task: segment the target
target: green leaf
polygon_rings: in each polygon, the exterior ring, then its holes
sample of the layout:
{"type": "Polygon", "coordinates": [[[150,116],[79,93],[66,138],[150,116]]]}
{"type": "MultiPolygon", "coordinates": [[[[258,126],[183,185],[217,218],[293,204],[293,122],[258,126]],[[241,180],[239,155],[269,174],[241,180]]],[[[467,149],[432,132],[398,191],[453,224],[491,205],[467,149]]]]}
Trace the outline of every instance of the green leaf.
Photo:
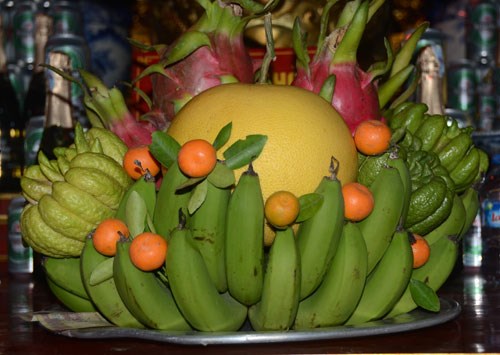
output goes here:
{"type": "Polygon", "coordinates": [[[114,257],[109,257],[97,265],[92,272],[89,279],[89,285],[93,286],[97,285],[112,278],[113,276],[113,267],[114,257]]]}
{"type": "Polygon", "coordinates": [[[232,129],[232,122],[231,122],[224,126],[218,134],[214,142],[213,143],[214,149],[218,150],[226,144],[230,137],[232,129]]]}
{"type": "Polygon", "coordinates": [[[261,153],[264,146],[267,141],[267,135],[248,135],[246,139],[237,141],[228,148],[224,153],[225,162],[226,166],[234,170],[247,165],[252,161],[256,159],[261,153]]]}
{"type": "Polygon", "coordinates": [[[197,184],[201,181],[205,179],[207,177],[201,177],[197,178],[189,178],[183,183],[176,187],[176,191],[180,191],[188,187],[190,187],[197,184]]]}
{"type": "Polygon", "coordinates": [[[234,171],[226,166],[227,165],[221,162],[217,162],[217,163],[214,169],[207,177],[208,181],[218,188],[226,188],[232,186],[235,182],[235,178],[234,171]]]}
{"type": "Polygon", "coordinates": [[[156,131],[152,133],[152,142],[149,147],[151,154],[164,166],[168,168],[177,160],[177,155],[181,147],[179,143],[172,137],[164,132],[160,131],[156,131]]]}
{"type": "Polygon", "coordinates": [[[324,199],[323,195],[316,193],[309,193],[299,197],[300,209],[299,215],[297,217],[296,222],[302,222],[312,217],[318,210],[322,206],[324,199]]]}
{"type": "Polygon", "coordinates": [[[440,312],[440,302],[438,297],[434,290],[425,283],[419,280],[411,279],[409,284],[411,294],[414,301],[418,306],[426,310],[433,312],[440,312]]]}
{"type": "Polygon", "coordinates": [[[208,187],[208,181],[205,179],[195,187],[188,203],[188,211],[190,214],[194,214],[197,209],[202,205],[206,198],[208,187]]]}
{"type": "Polygon", "coordinates": [[[146,216],[148,215],[147,208],[146,204],[144,200],[137,191],[131,191],[130,195],[127,201],[126,206],[125,213],[126,217],[126,223],[129,229],[130,234],[132,238],[145,231],[146,225],[146,216]]]}

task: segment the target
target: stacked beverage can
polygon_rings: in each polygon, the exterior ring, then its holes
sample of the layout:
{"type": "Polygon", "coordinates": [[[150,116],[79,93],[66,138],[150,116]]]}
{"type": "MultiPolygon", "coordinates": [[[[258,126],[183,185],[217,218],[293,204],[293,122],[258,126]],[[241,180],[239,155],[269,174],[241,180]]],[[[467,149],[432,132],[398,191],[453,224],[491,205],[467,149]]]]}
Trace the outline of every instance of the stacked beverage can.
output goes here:
{"type": "Polygon", "coordinates": [[[8,269],[10,273],[33,273],[33,252],[31,248],[23,244],[21,231],[20,228],[20,218],[22,210],[26,202],[25,198],[21,196],[17,196],[11,200],[8,211],[8,269]]]}
{"type": "Polygon", "coordinates": [[[25,64],[29,64],[33,63],[35,54],[34,34],[35,28],[34,19],[35,21],[36,6],[35,2],[26,0],[16,3],[12,20],[14,47],[15,57],[16,61],[25,64]]]}
{"type": "Polygon", "coordinates": [[[486,63],[490,65],[496,65],[496,60],[498,48],[498,40],[497,21],[498,15],[495,1],[483,0],[481,1],[472,3],[467,7],[466,20],[466,52],[467,58],[477,63],[486,63]]]}
{"type": "Polygon", "coordinates": [[[477,109],[476,82],[476,77],[475,66],[470,60],[462,59],[462,60],[451,62],[447,69],[448,93],[448,107],[463,111],[467,117],[466,120],[471,123],[474,123],[476,117],[477,109]]]}

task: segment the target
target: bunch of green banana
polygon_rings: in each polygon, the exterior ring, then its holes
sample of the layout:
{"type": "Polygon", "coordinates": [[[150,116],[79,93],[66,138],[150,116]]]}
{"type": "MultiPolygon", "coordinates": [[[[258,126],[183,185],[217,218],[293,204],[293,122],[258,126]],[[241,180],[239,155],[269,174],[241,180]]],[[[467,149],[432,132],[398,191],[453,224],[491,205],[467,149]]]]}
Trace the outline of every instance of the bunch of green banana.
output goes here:
{"type": "Polygon", "coordinates": [[[113,216],[126,190],[132,181],[122,167],[122,160],[127,148],[117,136],[105,129],[93,128],[86,132],[78,124],[75,129],[75,142],[69,147],[59,147],[54,150],[57,159],[49,160],[41,151],[38,156],[38,164],[28,167],[21,179],[22,192],[29,203],[24,208],[21,217],[21,229],[24,241],[40,254],[55,257],[76,257],[80,255],[86,236],[102,219],[113,216]]]}
{"type": "Polygon", "coordinates": [[[464,191],[475,183],[482,179],[488,168],[488,156],[482,149],[475,147],[471,136],[473,129],[469,127],[460,128],[456,120],[448,116],[427,114],[427,106],[422,103],[405,102],[395,107],[391,112],[387,112],[387,116],[391,130],[405,129],[404,139],[399,143],[410,150],[421,150],[433,153],[437,155],[442,165],[448,172],[455,185],[455,191],[459,193],[464,191]]]}
{"type": "Polygon", "coordinates": [[[85,289],[80,272],[80,258],[60,258],[44,257],[42,263],[43,268],[45,272],[47,283],[51,291],[61,303],[69,309],[75,312],[95,312],[96,310],[85,289]]]}

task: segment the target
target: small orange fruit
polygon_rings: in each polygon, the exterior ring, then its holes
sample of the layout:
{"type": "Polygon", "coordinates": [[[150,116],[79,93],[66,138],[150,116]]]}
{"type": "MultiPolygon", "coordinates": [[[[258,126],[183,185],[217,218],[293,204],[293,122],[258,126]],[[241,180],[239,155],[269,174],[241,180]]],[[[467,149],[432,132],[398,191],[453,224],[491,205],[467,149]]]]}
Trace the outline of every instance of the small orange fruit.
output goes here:
{"type": "Polygon", "coordinates": [[[181,171],[186,175],[193,178],[207,176],[214,168],[217,162],[216,149],[208,141],[201,139],[193,139],[183,144],[178,154],[178,164],[181,171]]]}
{"type": "Polygon", "coordinates": [[[161,236],[151,232],[144,232],[133,238],[129,250],[131,262],[139,269],[143,271],[152,271],[161,267],[165,262],[167,251],[167,241],[161,236]]]}
{"type": "Polygon", "coordinates": [[[347,220],[354,221],[361,221],[369,215],[373,209],[374,205],[374,200],[372,192],[364,185],[357,182],[353,182],[342,185],[342,191],[344,202],[344,215],[347,220]]]}
{"type": "Polygon", "coordinates": [[[391,130],[387,124],[378,120],[367,120],[360,123],[357,127],[354,133],[354,140],[357,150],[363,154],[368,155],[376,155],[381,154],[389,148],[392,134],[391,130]]]}
{"type": "Polygon", "coordinates": [[[412,234],[411,239],[411,244],[413,255],[413,268],[418,268],[424,265],[428,260],[430,256],[430,246],[425,238],[417,234],[412,234]]]}
{"type": "Polygon", "coordinates": [[[124,156],[123,162],[123,166],[126,171],[131,178],[135,180],[139,179],[140,177],[148,172],[153,176],[155,176],[159,173],[161,168],[161,164],[156,160],[150,152],[148,145],[140,145],[142,146],[133,147],[128,149],[124,156]]]}
{"type": "Polygon", "coordinates": [[[265,217],[270,224],[277,228],[284,228],[292,224],[296,219],[300,211],[300,204],[298,198],[292,193],[288,191],[277,191],[272,194],[266,199],[264,211],[265,211],[265,217]]]}
{"type": "Polygon", "coordinates": [[[104,220],[98,225],[93,234],[92,238],[93,244],[96,250],[100,253],[107,256],[114,256],[116,253],[116,244],[120,239],[122,237],[129,238],[129,230],[126,224],[122,221],[118,219],[113,218],[109,218],[104,220]]]}

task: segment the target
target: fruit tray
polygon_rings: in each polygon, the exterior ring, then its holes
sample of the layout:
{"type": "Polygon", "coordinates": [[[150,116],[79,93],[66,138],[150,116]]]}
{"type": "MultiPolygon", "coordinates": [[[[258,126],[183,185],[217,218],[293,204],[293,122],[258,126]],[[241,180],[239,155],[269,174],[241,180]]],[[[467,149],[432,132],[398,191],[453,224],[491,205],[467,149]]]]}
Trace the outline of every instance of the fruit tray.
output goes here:
{"type": "Polygon", "coordinates": [[[297,331],[280,332],[276,331],[264,332],[254,332],[247,323],[239,332],[220,332],[214,333],[194,332],[179,332],[123,328],[110,326],[106,327],[69,329],[55,329],[46,323],[41,321],[42,326],[57,334],[73,338],[90,339],[131,338],[188,345],[211,345],[253,343],[273,343],[352,338],[397,333],[429,327],[447,322],[458,316],[461,311],[461,306],[457,301],[447,298],[440,298],[441,310],[437,314],[417,309],[409,313],[392,318],[370,322],[355,326],[343,326],[297,331]]]}

